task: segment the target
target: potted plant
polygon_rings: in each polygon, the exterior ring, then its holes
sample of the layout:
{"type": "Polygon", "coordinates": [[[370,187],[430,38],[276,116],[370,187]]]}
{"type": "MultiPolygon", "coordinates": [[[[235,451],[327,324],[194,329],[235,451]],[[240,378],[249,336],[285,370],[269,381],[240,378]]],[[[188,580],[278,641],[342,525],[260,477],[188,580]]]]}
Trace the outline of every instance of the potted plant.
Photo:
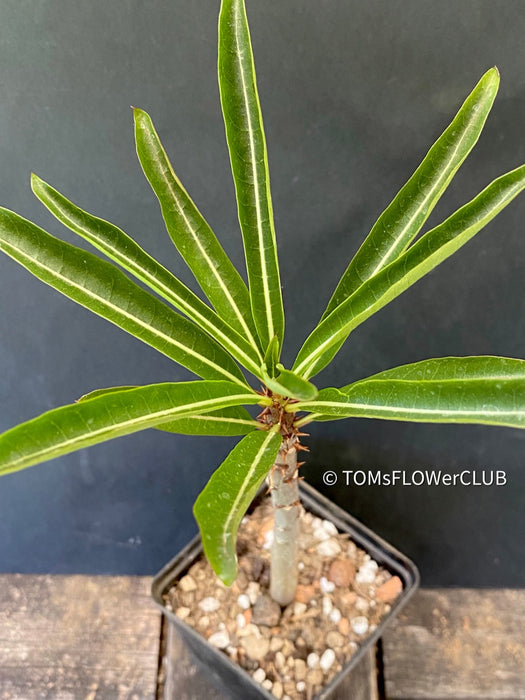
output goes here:
{"type": "MultiPolygon", "coordinates": [[[[0,436],[0,474],[16,471],[90,445],[148,428],[187,434],[243,436],[209,481],[193,506],[201,534],[158,578],[154,587],[158,598],[196,562],[202,549],[224,589],[234,589],[238,572],[237,532],[242,519],[266,479],[273,508],[270,574],[263,602],[298,617],[308,606],[297,599],[301,503],[298,452],[306,449],[300,441],[308,424],[353,417],[525,427],[525,360],[497,357],[450,357],[430,359],[390,369],[339,388],[319,388],[311,381],[333,358],[356,327],[456,251],[486,225],[525,187],[525,165],[501,176],[451,216],[415,240],[444,191],[478,139],[497,92],[500,77],[495,67],[486,72],[415,172],[378,219],[344,273],[320,321],[300,349],[291,369],[280,364],[284,318],[269,182],[267,155],[244,0],[222,0],[219,22],[219,85],[246,260],[247,286],[172,169],[149,115],[134,108],[136,147],[141,166],[160,203],[168,233],[208,299],[206,304],[119,228],[84,211],[34,174],[31,180],[34,193],[56,218],[108,257],[116,266],[54,237],[12,211],[0,209],[0,248],[42,281],[145,342],[201,378],[195,381],[104,388],[13,428],[0,436]],[[124,274],[118,265],[157,294],[151,295],[124,274]],[[255,386],[246,379],[245,370],[255,377],[255,386]],[[245,407],[259,410],[256,418],[245,407]]],[[[386,570],[380,586],[397,578],[407,591],[417,586],[417,571],[402,556],[307,487],[302,495],[312,512],[310,527],[324,527],[329,539],[337,534],[321,522],[330,516],[338,528],[369,552],[361,555],[361,584],[372,584],[380,563],[386,570]],[[375,575],[366,579],[367,566],[375,575]]],[[[241,672],[242,698],[272,696],[241,672]]],[[[328,593],[349,567],[335,552],[341,571],[322,578],[321,593],[328,593]]],[[[190,645],[201,645],[200,638],[182,623],[190,645]]],[[[377,638],[383,624],[380,620],[368,640],[377,638]]],[[[231,678],[233,666],[225,660],[225,677],[231,678]]],[[[229,649],[223,638],[210,647],[229,649]]],[[[217,658],[220,651],[199,651],[217,658]]],[[[325,692],[315,687],[316,697],[325,697],[325,692]]],[[[274,697],[285,691],[272,687],[274,697]]],[[[247,611],[256,605],[248,598],[247,611]]]]}

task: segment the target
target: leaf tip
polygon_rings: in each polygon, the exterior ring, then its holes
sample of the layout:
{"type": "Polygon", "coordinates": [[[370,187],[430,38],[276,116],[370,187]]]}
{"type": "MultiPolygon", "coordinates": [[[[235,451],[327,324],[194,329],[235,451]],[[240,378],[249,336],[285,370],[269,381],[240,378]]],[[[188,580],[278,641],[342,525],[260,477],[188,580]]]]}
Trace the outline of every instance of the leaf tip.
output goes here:
{"type": "Polygon", "coordinates": [[[495,65],[486,72],[482,78],[483,82],[488,83],[494,90],[498,89],[500,81],[500,74],[498,69],[495,65]]]}
{"type": "Polygon", "coordinates": [[[237,576],[237,568],[236,566],[233,572],[230,571],[226,572],[216,572],[219,579],[227,586],[231,586],[234,582],[237,576]]]}
{"type": "Polygon", "coordinates": [[[133,112],[134,119],[136,123],[141,120],[147,119],[148,115],[143,109],[132,106],[131,107],[131,108],[133,112]]]}

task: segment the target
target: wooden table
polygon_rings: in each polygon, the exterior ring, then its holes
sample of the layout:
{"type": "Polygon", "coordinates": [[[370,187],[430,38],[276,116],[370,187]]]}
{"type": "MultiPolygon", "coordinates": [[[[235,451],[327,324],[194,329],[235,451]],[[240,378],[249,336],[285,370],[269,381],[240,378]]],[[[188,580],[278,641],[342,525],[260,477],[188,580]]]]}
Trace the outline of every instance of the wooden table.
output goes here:
{"type": "MultiPolygon", "coordinates": [[[[227,700],[210,685],[206,677],[194,665],[151,601],[149,594],[151,579],[144,577],[115,577],[0,575],[0,700],[162,700],[227,700]]],[[[368,655],[351,676],[340,697],[356,700],[525,700],[525,590],[424,589],[419,592],[383,638],[378,648],[368,655]]]]}

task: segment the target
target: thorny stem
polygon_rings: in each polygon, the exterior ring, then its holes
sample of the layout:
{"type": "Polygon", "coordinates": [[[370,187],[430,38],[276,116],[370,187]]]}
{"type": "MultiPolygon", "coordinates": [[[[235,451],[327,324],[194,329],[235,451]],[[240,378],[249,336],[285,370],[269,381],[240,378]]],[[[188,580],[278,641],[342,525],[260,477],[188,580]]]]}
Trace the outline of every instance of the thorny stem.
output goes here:
{"type": "MultiPolygon", "coordinates": [[[[259,417],[260,421],[270,426],[279,424],[283,442],[275,463],[271,468],[268,478],[268,484],[274,511],[274,536],[271,550],[270,591],[271,597],[282,606],[288,605],[295,597],[298,579],[297,558],[299,518],[302,506],[300,501],[298,468],[303,464],[297,462],[297,452],[306,448],[299,443],[301,434],[294,425],[295,414],[285,411],[285,405],[290,409],[290,400],[273,395],[273,405],[264,409],[259,417]]],[[[271,396],[271,391],[264,392],[271,396]]]]}

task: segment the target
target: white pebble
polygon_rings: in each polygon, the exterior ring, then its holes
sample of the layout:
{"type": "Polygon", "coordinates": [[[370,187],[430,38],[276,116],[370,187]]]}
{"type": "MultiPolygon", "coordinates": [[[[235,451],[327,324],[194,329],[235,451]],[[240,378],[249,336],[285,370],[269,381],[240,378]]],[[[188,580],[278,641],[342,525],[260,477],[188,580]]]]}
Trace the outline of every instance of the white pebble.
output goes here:
{"type": "Polygon", "coordinates": [[[283,694],[283,687],[281,682],[277,680],[273,682],[272,693],[278,700],[282,700],[283,694]]]}
{"type": "Polygon", "coordinates": [[[263,546],[264,549],[270,549],[273,543],[274,539],[274,532],[275,531],[271,530],[265,534],[263,546]]]}
{"type": "Polygon", "coordinates": [[[327,648],[323,653],[320,659],[320,667],[325,671],[329,670],[335,661],[336,657],[335,653],[332,648],[327,648]]]}
{"type": "Polygon", "coordinates": [[[333,536],[338,534],[338,531],[336,527],[332,522],[327,520],[323,520],[322,522],[322,526],[324,530],[328,533],[333,536]]]}
{"type": "Polygon", "coordinates": [[[199,602],[199,607],[205,612],[213,612],[217,610],[220,606],[219,602],[215,597],[210,596],[205,598],[199,602]]]}
{"type": "Polygon", "coordinates": [[[270,690],[271,690],[273,685],[271,681],[269,679],[265,679],[262,683],[262,685],[265,689],[270,690]]]}
{"type": "Polygon", "coordinates": [[[175,613],[179,618],[183,620],[187,618],[190,614],[190,608],[184,606],[178,607],[175,612],[175,613]]]}
{"type": "Polygon", "coordinates": [[[256,669],[252,675],[253,678],[256,682],[261,683],[266,679],[266,675],[264,670],[260,667],[256,669]]]}
{"type": "Polygon", "coordinates": [[[312,669],[316,668],[318,666],[319,662],[319,656],[315,652],[311,652],[307,657],[307,666],[312,669]]]}
{"type": "Polygon", "coordinates": [[[297,617],[302,615],[307,609],[307,605],[304,603],[299,602],[295,602],[293,606],[293,615],[297,617]]]}
{"type": "Polygon", "coordinates": [[[351,626],[354,632],[359,635],[364,635],[368,630],[369,625],[367,618],[363,616],[359,616],[354,618],[349,622],[351,622],[351,626]]]}
{"type": "Polygon", "coordinates": [[[298,563],[298,569],[299,571],[303,571],[305,567],[305,566],[304,562],[300,561],[298,563]]]}
{"type": "Polygon", "coordinates": [[[317,546],[317,551],[321,556],[334,557],[341,553],[341,548],[339,544],[336,540],[332,539],[328,539],[320,542],[317,546]]]}
{"type": "Polygon", "coordinates": [[[342,616],[340,610],[337,608],[333,608],[329,615],[329,619],[336,624],[340,621],[342,616]]]}
{"type": "Polygon", "coordinates": [[[239,613],[236,617],[236,620],[237,628],[240,629],[244,628],[246,625],[246,620],[243,614],[239,613]]]}
{"type": "Polygon", "coordinates": [[[250,606],[250,600],[247,594],[240,594],[237,599],[237,603],[241,609],[246,610],[251,607],[250,606]]]}
{"type": "Polygon", "coordinates": [[[256,582],[253,581],[248,584],[247,590],[247,594],[249,601],[253,606],[256,602],[260,592],[260,585],[256,582]]]}
{"type": "Polygon", "coordinates": [[[322,527],[315,528],[313,532],[315,539],[322,541],[328,540],[330,538],[330,534],[326,532],[326,530],[321,526],[322,527]]]}
{"type": "Polygon", "coordinates": [[[322,610],[324,615],[327,616],[330,614],[333,608],[333,604],[331,599],[327,596],[325,595],[322,599],[322,610]]]}
{"type": "Polygon", "coordinates": [[[347,549],[347,553],[349,557],[349,558],[353,559],[356,557],[357,553],[357,547],[355,543],[351,541],[348,544],[347,549]]]}
{"type": "Polygon", "coordinates": [[[190,592],[196,590],[197,586],[196,582],[191,575],[187,575],[182,577],[178,583],[178,588],[184,592],[190,592]]]}
{"type": "Polygon", "coordinates": [[[296,688],[298,692],[302,692],[305,690],[306,686],[306,685],[305,681],[298,681],[296,684],[296,688]]]}
{"type": "Polygon", "coordinates": [[[322,576],[320,579],[320,587],[323,593],[330,593],[334,591],[335,589],[335,583],[331,581],[329,581],[326,577],[322,576]]]}
{"type": "Polygon", "coordinates": [[[369,605],[368,601],[365,598],[361,597],[356,598],[355,607],[359,612],[364,612],[368,610],[369,605]]]}
{"type": "Polygon", "coordinates": [[[356,582],[361,583],[370,583],[374,582],[378,569],[378,565],[375,561],[370,559],[362,565],[357,573],[355,578],[356,582]]]}
{"type": "Polygon", "coordinates": [[[221,631],[214,633],[208,638],[208,642],[213,646],[220,649],[225,649],[230,643],[229,634],[225,631],[221,631]]]}
{"type": "Polygon", "coordinates": [[[286,663],[286,659],[284,655],[281,651],[277,651],[275,655],[275,665],[277,669],[283,669],[286,663]]]}

